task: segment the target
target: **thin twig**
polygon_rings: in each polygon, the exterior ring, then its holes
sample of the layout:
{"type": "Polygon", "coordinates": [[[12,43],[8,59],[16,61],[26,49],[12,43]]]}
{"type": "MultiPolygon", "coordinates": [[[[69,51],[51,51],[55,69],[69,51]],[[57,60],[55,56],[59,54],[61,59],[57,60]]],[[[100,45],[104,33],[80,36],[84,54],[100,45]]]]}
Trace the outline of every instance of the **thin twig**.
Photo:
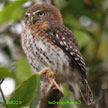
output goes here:
{"type": "MultiPolygon", "coordinates": [[[[7,106],[5,97],[1,87],[1,83],[0,85],[0,91],[4,104],[5,107],[8,108],[8,106],[7,106]]],[[[3,83],[4,78],[2,81],[3,83]]]]}
{"type": "Polygon", "coordinates": [[[4,80],[4,78],[0,79],[0,86],[4,80]]]}

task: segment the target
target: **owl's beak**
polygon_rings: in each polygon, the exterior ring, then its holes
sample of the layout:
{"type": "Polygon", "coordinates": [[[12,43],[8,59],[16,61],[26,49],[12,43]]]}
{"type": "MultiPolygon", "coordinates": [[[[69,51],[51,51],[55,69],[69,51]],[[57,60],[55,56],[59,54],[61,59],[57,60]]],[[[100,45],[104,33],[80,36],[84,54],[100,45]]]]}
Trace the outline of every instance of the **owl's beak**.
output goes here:
{"type": "Polygon", "coordinates": [[[35,16],[31,16],[30,19],[31,24],[35,24],[38,20],[35,18],[33,17],[35,16]]]}
{"type": "Polygon", "coordinates": [[[34,19],[32,15],[30,18],[30,21],[33,25],[34,23],[34,19]]]}

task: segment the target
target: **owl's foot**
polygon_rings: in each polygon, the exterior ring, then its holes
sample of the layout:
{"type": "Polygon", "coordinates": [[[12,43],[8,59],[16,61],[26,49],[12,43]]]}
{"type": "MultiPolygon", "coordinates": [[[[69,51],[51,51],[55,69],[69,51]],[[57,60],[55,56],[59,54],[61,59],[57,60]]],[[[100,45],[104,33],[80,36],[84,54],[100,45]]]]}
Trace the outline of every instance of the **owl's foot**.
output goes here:
{"type": "Polygon", "coordinates": [[[60,87],[59,86],[56,82],[57,81],[53,80],[53,85],[54,85],[53,89],[57,89],[62,92],[60,87]]]}
{"type": "Polygon", "coordinates": [[[51,82],[51,81],[54,77],[54,73],[50,71],[52,70],[50,68],[46,68],[44,69],[40,72],[40,76],[41,78],[45,77],[46,78],[51,82]]]}
{"type": "Polygon", "coordinates": [[[44,77],[47,79],[48,79],[48,80],[51,84],[52,82],[54,86],[53,89],[59,89],[57,90],[61,91],[61,89],[55,80],[54,74],[51,70],[50,68],[46,68],[44,69],[40,72],[40,76],[41,78],[44,77]]]}

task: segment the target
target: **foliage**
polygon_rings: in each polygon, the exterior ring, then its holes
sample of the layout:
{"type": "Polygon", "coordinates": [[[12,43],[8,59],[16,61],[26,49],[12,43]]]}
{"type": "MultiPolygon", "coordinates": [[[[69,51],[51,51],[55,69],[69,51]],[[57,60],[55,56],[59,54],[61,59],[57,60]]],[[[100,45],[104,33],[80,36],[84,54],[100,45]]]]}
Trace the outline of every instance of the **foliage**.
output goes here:
{"type": "Polygon", "coordinates": [[[25,0],[17,0],[17,1],[9,3],[8,3],[0,13],[0,23],[4,23],[8,21],[12,21],[21,19],[23,14],[24,14],[24,10],[22,9],[21,5],[27,1],[25,0]],[[18,15],[18,13],[19,13],[19,14],[18,15]],[[8,17],[7,18],[7,16],[8,16],[8,17]]]}
{"type": "Polygon", "coordinates": [[[9,106],[7,107],[12,108],[18,108],[22,106],[26,106],[29,105],[30,101],[32,101],[33,98],[36,92],[36,88],[38,84],[39,83],[37,83],[39,79],[37,75],[35,75],[31,76],[28,80],[25,81],[17,88],[16,89],[12,94],[10,99],[8,100],[11,101],[19,101],[22,103],[17,105],[18,104],[9,104],[9,106]]]}
{"type": "MultiPolygon", "coordinates": [[[[95,98],[96,98],[96,102],[94,106],[102,104],[101,102],[100,104],[101,99],[103,103],[103,97],[102,91],[107,91],[106,96],[108,100],[108,87],[104,85],[108,85],[108,0],[55,0],[55,5],[60,9],[63,16],[64,22],[64,24],[72,30],[74,34],[78,41],[81,52],[84,58],[87,65],[88,73],[88,78],[91,86],[94,92],[95,98]]],[[[32,71],[28,62],[25,56],[25,55],[22,54],[22,59],[21,57],[17,58],[17,59],[13,56],[17,48],[20,52],[15,54],[19,55],[19,54],[23,53],[22,48],[21,50],[20,35],[21,33],[17,34],[18,28],[16,31],[12,29],[19,24],[19,25],[23,24],[21,22],[24,16],[24,12],[26,11],[26,8],[31,6],[31,4],[28,6],[24,6],[24,3],[30,2],[34,3],[34,1],[30,0],[17,0],[13,1],[9,0],[1,0],[0,3],[0,58],[2,53],[6,54],[5,58],[9,57],[9,61],[8,64],[3,66],[0,62],[0,78],[3,77],[9,77],[14,79],[16,84],[16,88],[12,94],[8,97],[7,96],[8,101],[13,100],[19,100],[23,102],[22,104],[18,105],[9,105],[9,108],[35,108],[37,105],[39,101],[40,93],[40,81],[38,76],[32,74],[32,71]],[[13,43],[12,43],[14,47],[8,46],[11,44],[8,44],[7,37],[11,39],[13,43]],[[3,43],[2,37],[6,42],[3,43]],[[15,63],[14,66],[11,64],[15,63]]],[[[63,86],[64,90],[64,96],[63,101],[64,101],[68,100],[73,101],[73,95],[67,90],[65,86],[63,86]]],[[[78,106],[76,105],[62,106],[62,108],[87,108],[89,107],[84,104],[78,106]]],[[[0,103],[0,108],[5,108],[1,105],[0,103]]],[[[108,102],[105,103],[108,104],[108,102]]]]}
{"type": "Polygon", "coordinates": [[[4,67],[0,67],[0,78],[4,77],[8,77],[12,75],[11,74],[8,69],[4,67]]]}
{"type": "Polygon", "coordinates": [[[32,75],[32,72],[29,64],[26,58],[23,58],[16,61],[15,75],[17,80],[20,81],[24,81],[22,80],[26,79],[32,75]]]}

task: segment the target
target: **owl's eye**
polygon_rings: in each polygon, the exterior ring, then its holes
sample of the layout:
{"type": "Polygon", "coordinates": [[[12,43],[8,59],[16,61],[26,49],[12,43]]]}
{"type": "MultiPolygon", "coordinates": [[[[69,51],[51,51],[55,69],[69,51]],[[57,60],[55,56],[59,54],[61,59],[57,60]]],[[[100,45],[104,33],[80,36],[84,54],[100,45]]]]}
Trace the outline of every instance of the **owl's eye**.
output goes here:
{"type": "Polygon", "coordinates": [[[41,17],[42,17],[46,14],[45,13],[41,11],[42,12],[38,12],[38,16],[41,17]]]}
{"type": "Polygon", "coordinates": [[[29,15],[25,15],[26,19],[28,16],[29,15]]]}
{"type": "Polygon", "coordinates": [[[25,14],[25,18],[28,18],[30,15],[29,14],[25,14]]]}

